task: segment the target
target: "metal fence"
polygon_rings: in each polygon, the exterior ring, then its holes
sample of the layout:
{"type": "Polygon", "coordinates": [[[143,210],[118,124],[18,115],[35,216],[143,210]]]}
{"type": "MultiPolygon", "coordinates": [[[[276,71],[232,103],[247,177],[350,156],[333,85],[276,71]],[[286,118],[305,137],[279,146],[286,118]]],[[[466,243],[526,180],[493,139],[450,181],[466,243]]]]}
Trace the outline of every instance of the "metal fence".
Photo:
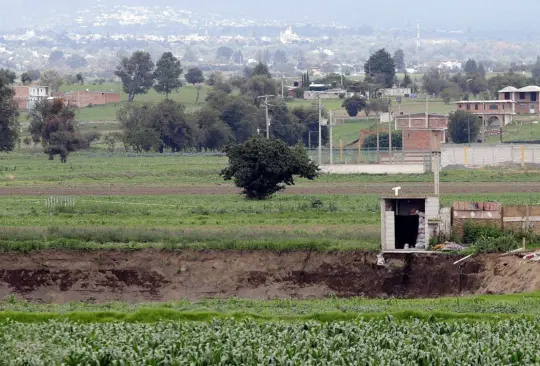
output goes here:
{"type": "Polygon", "coordinates": [[[344,149],[336,148],[331,152],[329,148],[323,148],[321,154],[321,162],[319,162],[318,149],[312,149],[309,151],[311,159],[320,165],[341,164],[355,165],[358,164],[392,164],[399,165],[408,164],[425,165],[427,170],[431,170],[431,152],[427,151],[403,151],[400,149],[395,149],[391,151],[381,149],[378,153],[376,150],[357,149],[345,148],[344,149]]]}
{"type": "Polygon", "coordinates": [[[454,165],[469,167],[482,167],[508,165],[521,165],[540,164],[540,145],[534,144],[505,144],[487,145],[489,144],[453,145],[448,144],[442,146],[441,163],[442,168],[454,165]]]}

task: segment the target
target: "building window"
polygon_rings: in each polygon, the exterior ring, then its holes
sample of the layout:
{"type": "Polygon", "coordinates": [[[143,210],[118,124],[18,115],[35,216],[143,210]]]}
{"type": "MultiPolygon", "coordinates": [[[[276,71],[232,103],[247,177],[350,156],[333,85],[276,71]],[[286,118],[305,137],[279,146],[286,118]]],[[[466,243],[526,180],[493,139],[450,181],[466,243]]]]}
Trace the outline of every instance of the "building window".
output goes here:
{"type": "Polygon", "coordinates": [[[491,104],[489,107],[490,110],[498,110],[498,105],[494,104],[491,104]]]}
{"type": "Polygon", "coordinates": [[[510,92],[505,92],[505,100],[510,100],[511,98],[510,92]]]}
{"type": "Polygon", "coordinates": [[[520,92],[520,99],[523,99],[521,100],[525,99],[525,93],[524,92],[520,92]]]}
{"type": "Polygon", "coordinates": [[[535,92],[531,92],[530,95],[530,101],[535,102],[537,101],[537,93],[535,92]]]}
{"type": "Polygon", "coordinates": [[[407,139],[411,139],[411,133],[407,133],[407,139]]]}
{"type": "Polygon", "coordinates": [[[478,110],[479,109],[479,105],[477,102],[475,105],[475,110],[478,110]]]}
{"type": "Polygon", "coordinates": [[[466,109],[469,110],[470,110],[470,104],[467,104],[466,109]]]}
{"type": "Polygon", "coordinates": [[[530,104],[530,110],[535,110],[536,105],[534,104],[530,104]]]}
{"type": "Polygon", "coordinates": [[[520,104],[520,108],[523,109],[527,108],[527,105],[525,104],[520,104]]]}
{"type": "Polygon", "coordinates": [[[462,104],[460,104],[457,106],[461,109],[462,108],[462,104]]]}

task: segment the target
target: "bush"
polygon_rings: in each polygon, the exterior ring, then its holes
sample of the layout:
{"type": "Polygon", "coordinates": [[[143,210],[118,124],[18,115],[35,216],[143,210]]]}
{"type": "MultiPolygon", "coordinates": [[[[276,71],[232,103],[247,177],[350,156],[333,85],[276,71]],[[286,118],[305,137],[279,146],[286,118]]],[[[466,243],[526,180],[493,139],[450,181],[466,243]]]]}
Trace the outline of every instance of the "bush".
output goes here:
{"type": "Polygon", "coordinates": [[[464,225],[463,236],[463,243],[476,243],[478,240],[488,238],[499,238],[505,234],[497,227],[493,225],[480,224],[470,221],[466,221],[464,225]]]}

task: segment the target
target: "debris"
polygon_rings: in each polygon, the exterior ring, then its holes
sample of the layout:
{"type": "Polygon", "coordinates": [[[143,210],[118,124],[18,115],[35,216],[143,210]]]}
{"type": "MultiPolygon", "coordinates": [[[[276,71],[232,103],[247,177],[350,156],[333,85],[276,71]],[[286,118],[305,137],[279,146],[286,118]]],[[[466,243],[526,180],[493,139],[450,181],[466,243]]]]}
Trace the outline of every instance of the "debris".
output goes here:
{"type": "Polygon", "coordinates": [[[535,251],[537,252],[525,254],[523,258],[526,260],[531,261],[540,261],[540,251],[535,251]]]}
{"type": "Polygon", "coordinates": [[[434,250],[441,251],[461,251],[467,248],[457,243],[452,243],[446,242],[443,244],[441,244],[434,246],[434,250]]]}
{"type": "Polygon", "coordinates": [[[472,257],[475,254],[471,254],[453,263],[453,265],[455,265],[464,261],[472,257]]]}
{"type": "Polygon", "coordinates": [[[385,260],[383,254],[384,253],[379,253],[377,256],[377,265],[380,266],[386,266],[385,260]]]}

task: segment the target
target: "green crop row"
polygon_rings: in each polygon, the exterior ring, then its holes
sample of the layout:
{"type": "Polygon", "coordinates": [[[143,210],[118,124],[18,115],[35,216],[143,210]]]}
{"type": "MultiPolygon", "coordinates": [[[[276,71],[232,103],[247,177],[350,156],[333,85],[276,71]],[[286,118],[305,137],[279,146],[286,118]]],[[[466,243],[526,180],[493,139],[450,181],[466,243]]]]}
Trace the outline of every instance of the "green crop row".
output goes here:
{"type": "Polygon", "coordinates": [[[496,321],[474,321],[454,320],[440,321],[415,319],[404,320],[389,316],[382,318],[344,322],[263,322],[227,319],[204,322],[112,323],[47,322],[27,323],[8,321],[0,324],[0,359],[11,365],[128,365],[349,365],[498,365],[539,364],[540,358],[537,345],[540,341],[540,324],[537,319],[511,319],[496,321]]]}

